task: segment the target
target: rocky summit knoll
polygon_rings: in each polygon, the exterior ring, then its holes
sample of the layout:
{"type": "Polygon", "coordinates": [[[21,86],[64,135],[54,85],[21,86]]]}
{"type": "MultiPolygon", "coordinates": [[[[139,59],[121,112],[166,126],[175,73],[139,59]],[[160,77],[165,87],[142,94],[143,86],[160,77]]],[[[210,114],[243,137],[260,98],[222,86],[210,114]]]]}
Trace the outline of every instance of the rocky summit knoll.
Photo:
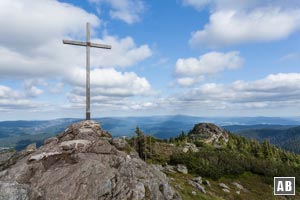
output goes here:
{"type": "Polygon", "coordinates": [[[227,132],[214,124],[210,123],[199,123],[195,125],[192,130],[188,133],[189,137],[196,139],[199,139],[206,143],[211,144],[223,144],[228,142],[229,138],[229,136],[227,132]]]}
{"type": "Polygon", "coordinates": [[[125,140],[117,138],[112,138],[110,134],[102,130],[99,124],[93,121],[82,121],[70,126],[63,132],[57,136],[46,140],[43,146],[37,149],[34,145],[29,145],[24,151],[13,153],[9,152],[0,159],[0,200],[36,200],[40,199],[53,200],[103,200],[112,199],[117,200],[134,199],[138,200],[147,199],[155,199],[159,200],[164,199],[182,199],[179,195],[169,184],[166,175],[153,165],[149,165],[140,159],[135,151],[129,146],[125,140]]]}

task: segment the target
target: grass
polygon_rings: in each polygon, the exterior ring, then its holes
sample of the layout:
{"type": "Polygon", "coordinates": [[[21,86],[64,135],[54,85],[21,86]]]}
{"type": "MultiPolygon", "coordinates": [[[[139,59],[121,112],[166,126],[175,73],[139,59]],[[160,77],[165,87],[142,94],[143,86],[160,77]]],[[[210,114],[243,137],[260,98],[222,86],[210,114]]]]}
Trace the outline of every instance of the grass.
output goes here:
{"type": "Polygon", "coordinates": [[[169,173],[168,176],[170,180],[171,185],[178,191],[184,200],[299,200],[300,198],[299,191],[296,192],[296,196],[291,196],[287,197],[281,196],[273,196],[273,186],[265,183],[261,176],[250,173],[245,173],[238,177],[223,177],[216,181],[209,179],[201,178],[205,180],[209,180],[211,187],[205,186],[206,194],[202,193],[188,184],[188,180],[192,179],[194,176],[187,174],[187,175],[176,173],[169,173]],[[237,194],[238,189],[231,182],[237,182],[241,184],[247,191],[240,191],[240,194],[237,194]],[[227,185],[230,189],[230,193],[225,193],[218,184],[223,183],[227,185]],[[192,194],[192,190],[196,192],[196,195],[192,194]]]}

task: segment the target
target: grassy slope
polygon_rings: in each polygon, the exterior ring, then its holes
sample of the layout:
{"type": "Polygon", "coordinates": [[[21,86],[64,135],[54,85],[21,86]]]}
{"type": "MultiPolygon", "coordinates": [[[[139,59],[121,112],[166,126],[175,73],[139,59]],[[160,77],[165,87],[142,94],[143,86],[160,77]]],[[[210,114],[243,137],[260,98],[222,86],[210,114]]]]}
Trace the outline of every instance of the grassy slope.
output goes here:
{"type": "MultiPolygon", "coordinates": [[[[184,200],[283,200],[287,198],[280,196],[273,196],[273,187],[267,184],[263,181],[261,176],[255,175],[250,173],[246,173],[238,177],[234,177],[230,178],[226,177],[223,177],[217,181],[212,181],[214,180],[203,178],[210,181],[212,187],[205,186],[206,192],[206,195],[198,191],[190,185],[188,184],[188,180],[194,177],[190,174],[185,175],[176,173],[171,175],[171,173],[167,176],[171,179],[170,183],[178,190],[184,200]],[[232,182],[236,182],[240,183],[240,184],[249,191],[241,191],[240,194],[236,194],[236,191],[238,191],[234,185],[232,185],[232,182]],[[224,183],[231,188],[231,193],[225,193],[219,185],[219,183],[224,183]],[[192,194],[192,191],[196,191],[198,193],[196,195],[192,194]]],[[[288,199],[295,200],[300,198],[299,191],[297,191],[297,195],[288,197],[288,199]]]]}

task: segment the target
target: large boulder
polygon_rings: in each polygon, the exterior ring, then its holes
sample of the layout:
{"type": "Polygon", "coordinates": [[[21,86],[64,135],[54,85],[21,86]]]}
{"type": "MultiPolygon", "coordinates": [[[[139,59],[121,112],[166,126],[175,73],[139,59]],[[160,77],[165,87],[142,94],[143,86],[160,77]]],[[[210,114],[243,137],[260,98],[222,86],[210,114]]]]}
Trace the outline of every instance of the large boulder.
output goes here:
{"type": "Polygon", "coordinates": [[[108,132],[102,130],[99,124],[93,121],[83,121],[72,125],[56,137],[48,139],[43,146],[37,149],[29,147],[28,149],[6,158],[7,165],[2,165],[0,172],[0,200],[27,199],[35,200],[40,199],[49,199],[80,200],[93,199],[104,200],[112,199],[116,200],[131,199],[141,200],[142,199],[164,199],[168,200],[175,199],[181,199],[180,195],[169,185],[167,176],[153,165],[149,165],[139,158],[134,150],[130,148],[125,140],[114,140],[108,132]]]}
{"type": "Polygon", "coordinates": [[[184,165],[179,164],[176,166],[176,170],[181,173],[184,174],[188,174],[188,170],[186,166],[184,165]]]}
{"type": "Polygon", "coordinates": [[[184,148],[183,146],[182,152],[186,153],[190,151],[191,152],[199,152],[199,150],[196,146],[195,144],[191,143],[185,143],[184,148]]]}

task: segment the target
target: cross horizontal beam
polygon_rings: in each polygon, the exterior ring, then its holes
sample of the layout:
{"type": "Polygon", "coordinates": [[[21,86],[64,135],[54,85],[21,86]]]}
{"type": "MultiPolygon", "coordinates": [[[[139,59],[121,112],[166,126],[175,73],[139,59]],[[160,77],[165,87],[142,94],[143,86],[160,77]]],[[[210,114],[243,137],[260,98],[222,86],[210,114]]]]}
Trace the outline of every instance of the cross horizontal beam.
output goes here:
{"type": "Polygon", "coordinates": [[[94,43],[88,42],[84,42],[69,40],[63,40],[63,43],[66,44],[72,45],[83,46],[88,46],[98,48],[106,49],[110,49],[113,48],[109,45],[106,45],[94,43]]]}

